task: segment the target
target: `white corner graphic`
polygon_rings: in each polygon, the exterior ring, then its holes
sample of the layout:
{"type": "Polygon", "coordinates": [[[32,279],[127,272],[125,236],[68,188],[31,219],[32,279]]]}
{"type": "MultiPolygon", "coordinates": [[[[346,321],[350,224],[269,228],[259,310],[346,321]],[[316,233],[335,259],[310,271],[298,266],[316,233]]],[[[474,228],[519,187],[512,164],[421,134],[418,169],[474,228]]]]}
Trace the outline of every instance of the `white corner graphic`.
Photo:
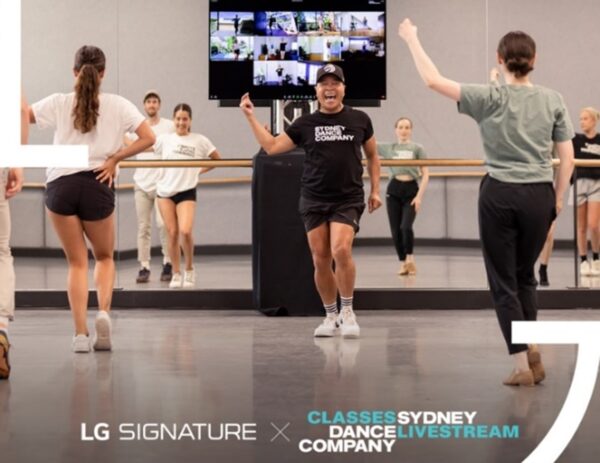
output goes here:
{"type": "Polygon", "coordinates": [[[20,142],[20,118],[21,82],[21,0],[12,0],[0,1],[0,54],[3,58],[4,63],[0,86],[0,99],[3,103],[4,111],[0,111],[0,119],[1,135],[4,144],[0,157],[0,167],[66,167],[79,168],[88,166],[88,147],[75,145],[69,146],[51,145],[23,146],[20,142]]]}
{"type": "MultiPolygon", "coordinates": [[[[596,321],[578,322],[563,321],[537,322],[512,322],[512,339],[514,343],[557,344],[574,344],[578,345],[577,361],[572,383],[564,404],[556,420],[546,436],[532,453],[525,459],[523,463],[548,463],[555,462],[566,448],[579,426],[587,409],[595,387],[600,358],[600,322],[596,321]]],[[[600,445],[596,451],[600,452],[600,445]]]]}

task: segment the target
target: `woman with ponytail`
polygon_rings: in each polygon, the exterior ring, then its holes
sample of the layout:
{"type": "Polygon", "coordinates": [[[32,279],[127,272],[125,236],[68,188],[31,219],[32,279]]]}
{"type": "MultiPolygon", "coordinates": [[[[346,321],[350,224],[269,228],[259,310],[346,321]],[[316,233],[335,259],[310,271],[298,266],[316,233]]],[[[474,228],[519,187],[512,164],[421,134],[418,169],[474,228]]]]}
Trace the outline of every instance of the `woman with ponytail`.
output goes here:
{"type": "Polygon", "coordinates": [[[53,94],[30,106],[29,120],[42,128],[54,129],[54,145],[89,145],[89,167],[82,169],[48,168],[47,172],[45,200],[47,212],[60,241],[68,263],[67,293],[75,327],[72,345],[73,352],[86,353],[91,349],[87,324],[88,287],[88,253],[86,238],[90,241],[95,261],[94,277],[99,306],[92,345],[95,350],[112,350],[111,323],[109,315],[115,274],[114,255],[114,216],[115,198],[113,184],[118,162],[143,151],[155,142],[154,135],[144,117],[132,103],[120,96],[101,92],[101,83],[104,76],[106,60],[102,50],[93,46],[83,46],[76,52],[73,70],[75,78],[74,92],[53,94]],[[128,147],[122,148],[123,135],[128,132],[135,132],[139,138],[128,147]]]}
{"type": "Polygon", "coordinates": [[[546,377],[537,347],[512,343],[512,321],[536,321],[537,315],[534,264],[544,244],[552,222],[563,206],[563,200],[573,169],[573,129],[562,96],[556,91],[532,84],[529,77],[536,59],[536,46],[532,38],[524,32],[509,32],[500,41],[497,50],[497,62],[506,82],[503,86],[496,82],[485,85],[461,84],[442,75],[424,50],[417,35],[417,28],[408,18],[399,25],[399,35],[407,44],[419,73],[429,88],[457,102],[459,112],[472,117],[479,125],[485,153],[487,174],[481,182],[478,206],[479,226],[485,265],[493,302],[502,333],[515,367],[503,384],[513,386],[534,386],[546,377]],[[553,189],[552,151],[555,144],[560,163],[553,189]]]}

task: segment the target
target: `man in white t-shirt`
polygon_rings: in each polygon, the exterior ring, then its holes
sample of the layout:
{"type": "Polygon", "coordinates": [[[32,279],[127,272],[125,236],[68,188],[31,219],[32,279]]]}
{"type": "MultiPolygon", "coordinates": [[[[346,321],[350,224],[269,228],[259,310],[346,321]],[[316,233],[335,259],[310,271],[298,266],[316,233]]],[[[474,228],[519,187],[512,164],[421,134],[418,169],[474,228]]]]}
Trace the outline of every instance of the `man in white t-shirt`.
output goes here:
{"type": "MultiPolygon", "coordinates": [[[[163,264],[160,281],[170,281],[172,276],[172,269],[167,246],[167,235],[162,218],[158,209],[156,199],[156,184],[160,176],[160,168],[137,168],[133,177],[135,185],[135,202],[138,226],[137,243],[140,268],[136,281],[138,283],[145,283],[149,281],[150,273],[151,227],[152,212],[155,211],[156,222],[159,232],[163,258],[163,264]]],[[[175,132],[173,121],[159,117],[161,102],[159,94],[153,90],[149,90],[145,95],[143,100],[144,108],[149,123],[157,138],[161,135],[175,132]]],[[[137,160],[160,160],[152,147],[137,156],[137,160]]],[[[133,134],[133,138],[127,137],[125,143],[130,144],[135,137],[133,134]]]]}

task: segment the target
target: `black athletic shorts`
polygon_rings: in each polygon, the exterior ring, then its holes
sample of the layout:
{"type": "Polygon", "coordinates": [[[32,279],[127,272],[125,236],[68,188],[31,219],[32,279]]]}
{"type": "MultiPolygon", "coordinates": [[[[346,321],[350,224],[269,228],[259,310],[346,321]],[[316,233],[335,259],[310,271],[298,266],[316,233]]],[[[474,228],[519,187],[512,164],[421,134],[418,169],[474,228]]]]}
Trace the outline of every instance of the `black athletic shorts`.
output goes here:
{"type": "Polygon", "coordinates": [[[191,188],[193,189],[186,190],[169,197],[165,197],[159,196],[161,198],[165,199],[169,199],[175,203],[176,205],[184,201],[197,201],[197,195],[196,188],[191,188]]]}
{"type": "Polygon", "coordinates": [[[301,196],[299,203],[299,211],[303,221],[307,233],[308,232],[326,222],[336,222],[351,225],[354,229],[355,233],[358,233],[360,220],[365,208],[364,202],[355,200],[347,202],[337,203],[331,203],[308,199],[301,196]]]}
{"type": "Polygon", "coordinates": [[[69,175],[62,176],[52,181],[46,185],[45,196],[45,204],[48,209],[56,214],[68,216],[75,215],[84,221],[96,221],[104,219],[113,213],[115,206],[115,194],[113,189],[109,187],[107,183],[102,183],[95,179],[98,173],[91,171],[85,171],[69,175]]]}

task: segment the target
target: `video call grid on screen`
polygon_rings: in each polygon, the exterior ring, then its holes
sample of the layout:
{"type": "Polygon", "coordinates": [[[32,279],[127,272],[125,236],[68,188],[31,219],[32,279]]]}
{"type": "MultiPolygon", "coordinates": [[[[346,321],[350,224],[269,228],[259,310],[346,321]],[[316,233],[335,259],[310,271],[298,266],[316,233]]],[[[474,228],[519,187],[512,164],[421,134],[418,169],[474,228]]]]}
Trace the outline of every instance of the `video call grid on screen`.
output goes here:
{"type": "Polygon", "coordinates": [[[347,87],[346,97],[355,100],[378,100],[386,98],[385,53],[385,1],[379,0],[328,1],[331,11],[323,11],[318,8],[323,3],[313,0],[267,0],[250,2],[235,0],[211,0],[209,54],[209,99],[238,100],[248,90],[254,99],[313,100],[317,69],[327,62],[334,62],[344,69],[347,87]]]}

